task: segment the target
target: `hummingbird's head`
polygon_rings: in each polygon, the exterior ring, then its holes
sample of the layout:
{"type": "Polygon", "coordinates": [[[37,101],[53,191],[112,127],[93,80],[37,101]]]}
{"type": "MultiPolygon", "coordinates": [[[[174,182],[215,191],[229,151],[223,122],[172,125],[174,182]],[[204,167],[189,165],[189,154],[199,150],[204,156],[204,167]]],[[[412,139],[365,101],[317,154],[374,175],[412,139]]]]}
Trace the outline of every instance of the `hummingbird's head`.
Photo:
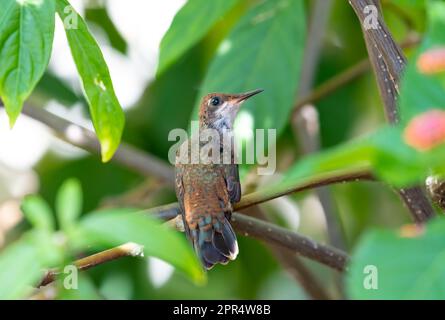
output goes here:
{"type": "Polygon", "coordinates": [[[241,104],[249,98],[263,91],[262,89],[255,90],[240,94],[232,94],[212,93],[205,96],[201,102],[199,116],[200,126],[206,128],[213,128],[219,130],[232,130],[235,118],[240,108],[241,104]]]}

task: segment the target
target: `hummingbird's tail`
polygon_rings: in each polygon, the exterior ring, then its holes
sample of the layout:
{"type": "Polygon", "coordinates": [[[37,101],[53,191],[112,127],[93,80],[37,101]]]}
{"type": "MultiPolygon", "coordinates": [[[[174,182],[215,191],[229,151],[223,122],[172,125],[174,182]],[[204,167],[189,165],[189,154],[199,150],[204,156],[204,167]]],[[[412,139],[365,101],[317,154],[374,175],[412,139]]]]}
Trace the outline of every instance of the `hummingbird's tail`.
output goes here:
{"type": "Polygon", "coordinates": [[[197,228],[193,229],[186,228],[195,250],[207,270],[212,268],[216,263],[227,264],[231,260],[235,259],[238,253],[238,246],[235,233],[227,217],[222,213],[215,216],[209,216],[201,218],[198,223],[197,228]]]}

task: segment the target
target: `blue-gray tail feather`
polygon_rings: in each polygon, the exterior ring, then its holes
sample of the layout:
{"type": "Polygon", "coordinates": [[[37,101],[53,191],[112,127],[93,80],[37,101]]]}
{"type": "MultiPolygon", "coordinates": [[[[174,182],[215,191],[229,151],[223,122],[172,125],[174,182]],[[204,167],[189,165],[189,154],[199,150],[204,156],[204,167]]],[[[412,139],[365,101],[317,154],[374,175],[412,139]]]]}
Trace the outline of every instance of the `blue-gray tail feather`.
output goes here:
{"type": "Polygon", "coordinates": [[[234,260],[238,253],[238,248],[236,236],[227,218],[225,216],[213,222],[207,219],[203,219],[201,223],[199,223],[199,228],[194,230],[187,230],[188,235],[193,244],[195,250],[206,269],[211,269],[216,264],[227,264],[230,260],[234,260]]]}

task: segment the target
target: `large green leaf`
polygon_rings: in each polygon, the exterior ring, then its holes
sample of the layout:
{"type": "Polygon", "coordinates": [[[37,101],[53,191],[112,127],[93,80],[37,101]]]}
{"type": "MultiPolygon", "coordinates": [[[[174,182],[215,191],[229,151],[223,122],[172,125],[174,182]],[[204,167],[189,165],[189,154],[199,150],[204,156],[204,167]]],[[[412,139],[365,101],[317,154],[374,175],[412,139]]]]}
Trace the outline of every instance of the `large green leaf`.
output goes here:
{"type": "Polygon", "coordinates": [[[27,233],[21,239],[10,245],[0,253],[0,299],[14,299],[25,298],[25,295],[31,292],[32,286],[36,285],[43,275],[44,269],[57,265],[63,261],[63,255],[61,249],[55,243],[50,233],[41,230],[27,233]]]}
{"type": "Polygon", "coordinates": [[[95,285],[92,280],[88,278],[87,274],[77,273],[77,284],[76,288],[66,289],[62,282],[59,283],[58,290],[58,294],[57,299],[62,300],[100,300],[104,298],[100,296],[96,289],[95,285]]]}
{"type": "Polygon", "coordinates": [[[80,223],[79,227],[81,240],[85,245],[102,246],[116,246],[121,245],[127,242],[133,242],[144,246],[144,251],[147,256],[154,256],[159,258],[168,262],[186,274],[193,280],[198,283],[202,283],[205,279],[205,274],[191,247],[184,238],[176,232],[161,224],[160,222],[127,209],[116,209],[112,210],[98,212],[87,215],[80,223]]]}
{"type": "Polygon", "coordinates": [[[234,7],[239,0],[215,0],[211,1],[205,0],[189,0],[177,13],[169,29],[161,42],[158,72],[159,75],[200,40],[201,40],[216,23],[224,18],[224,16],[230,9],[234,7]]]}
{"type": "Polygon", "coordinates": [[[23,295],[29,290],[28,286],[37,281],[42,274],[40,268],[41,267],[37,262],[39,258],[37,249],[27,240],[22,240],[8,247],[0,256],[0,281],[2,285],[0,287],[0,299],[10,299],[23,298],[23,295]]]}
{"type": "Polygon", "coordinates": [[[200,91],[199,98],[210,92],[217,92],[236,93],[259,88],[265,89],[264,93],[245,103],[240,113],[248,113],[247,117],[240,117],[253,119],[255,128],[276,129],[280,133],[287,121],[295,99],[295,95],[299,80],[306,30],[304,5],[302,0],[267,0],[253,8],[241,19],[228,37],[221,44],[212,62],[200,91]]]}
{"type": "Polygon", "coordinates": [[[105,162],[110,160],[119,145],[121,138],[125,120],[124,114],[119,102],[115,94],[109,71],[100,49],[96,41],[89,31],[87,26],[83,19],[78,15],[66,0],[57,0],[57,11],[60,17],[64,22],[77,21],[77,26],[74,26],[69,23],[65,23],[65,30],[73,58],[77,67],[90,108],[91,117],[99,140],[101,144],[102,160],[105,162]],[[73,19],[74,14],[77,18],[73,19]]]}
{"type": "Polygon", "coordinates": [[[54,26],[55,4],[53,0],[0,0],[0,97],[3,101],[10,120],[10,125],[13,126],[22,108],[24,102],[29,96],[44,72],[48,64],[51,52],[54,33],[54,26]]]}
{"type": "Polygon", "coordinates": [[[445,299],[445,275],[443,268],[445,261],[445,219],[438,219],[429,224],[423,234],[417,236],[415,230],[413,235],[408,234],[403,238],[403,232],[395,232],[383,230],[377,230],[367,233],[356,247],[347,276],[347,289],[349,297],[353,299],[445,299]],[[371,276],[374,276],[374,288],[370,287],[371,276]]]}

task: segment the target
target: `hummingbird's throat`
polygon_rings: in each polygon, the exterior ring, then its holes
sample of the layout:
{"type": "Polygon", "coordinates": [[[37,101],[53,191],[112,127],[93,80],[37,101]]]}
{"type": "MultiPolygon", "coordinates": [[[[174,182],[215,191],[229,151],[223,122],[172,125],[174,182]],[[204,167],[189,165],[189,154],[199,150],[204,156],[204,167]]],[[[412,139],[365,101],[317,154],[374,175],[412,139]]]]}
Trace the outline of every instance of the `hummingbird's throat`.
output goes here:
{"type": "Polygon", "coordinates": [[[234,130],[233,129],[234,122],[240,107],[240,105],[232,105],[227,102],[214,112],[214,121],[212,121],[212,127],[217,130],[221,132],[234,130]]]}

